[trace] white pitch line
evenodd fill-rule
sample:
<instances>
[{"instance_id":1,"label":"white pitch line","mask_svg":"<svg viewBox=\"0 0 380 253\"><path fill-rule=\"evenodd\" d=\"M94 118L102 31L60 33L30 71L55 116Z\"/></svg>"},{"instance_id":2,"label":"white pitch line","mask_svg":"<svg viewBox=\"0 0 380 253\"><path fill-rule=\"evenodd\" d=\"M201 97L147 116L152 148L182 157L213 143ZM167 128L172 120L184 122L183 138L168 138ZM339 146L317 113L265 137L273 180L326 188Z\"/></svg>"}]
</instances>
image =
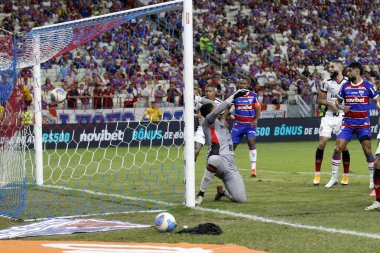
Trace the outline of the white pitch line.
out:
<instances>
[{"instance_id":1,"label":"white pitch line","mask_svg":"<svg viewBox=\"0 0 380 253\"><path fill-rule=\"evenodd\" d=\"M261 222L265 223L269 223L279 225L290 226L290 227L314 230L336 234L350 235L369 238L374 239L380 239L380 234L361 232L354 231L327 227L319 226L305 225L297 223L291 223L286 221L276 220L266 218L254 215L245 214L241 213L237 213L225 210L213 209L208 208L196 207L195 210L199 210L208 212L228 215L247 219Z\"/></svg>"},{"instance_id":2,"label":"white pitch line","mask_svg":"<svg viewBox=\"0 0 380 253\"><path fill-rule=\"evenodd\" d=\"M264 172L278 174L297 174L310 175L314 175L315 173L314 171L310 172L301 172L303 171L297 172L292 172L274 171L263 170L260 172ZM349 173L350 177L368 177L369 179L369 175L359 174L355 174ZM331 172L321 172L322 175L331 175ZM343 173L338 173L338 175L343 175Z\"/></svg>"},{"instance_id":3,"label":"white pitch line","mask_svg":"<svg viewBox=\"0 0 380 253\"><path fill-rule=\"evenodd\" d=\"M350 235L369 238L374 239L380 239L380 234L369 233L333 228L318 226L306 225L294 223L286 222L288 221L275 220L254 215L246 214L242 213L238 213L226 210L212 209L199 207L195 207L194 210L206 211L207 212L223 214L247 219L261 222L274 224L287 226L304 229L315 230L319 231L332 233L337 234L341 234ZM106 196L112 196L130 199L130 198L121 195L115 194L110 194L98 192L94 192L89 190L85 190L83 191L90 194L94 194ZM50 186L48 187L54 188L58 188L68 190L78 190L66 187ZM168 203L160 201L159 204L168 204ZM145 199L143 199L146 201L154 201ZM173 206L177 206L177 204L172 204Z\"/></svg>"},{"instance_id":4,"label":"white pitch line","mask_svg":"<svg viewBox=\"0 0 380 253\"><path fill-rule=\"evenodd\" d=\"M261 173L282 174L295 174L310 175L314 175L315 173L314 171L308 172L299 171L297 172L293 172L277 171L263 170L258 171ZM368 177L369 179L369 175L359 174L350 174L350 177ZM331 175L331 172L321 172L322 175ZM250 171L250 169L239 169L239 171ZM343 173L338 173L338 175L343 175Z\"/></svg>"}]
</instances>

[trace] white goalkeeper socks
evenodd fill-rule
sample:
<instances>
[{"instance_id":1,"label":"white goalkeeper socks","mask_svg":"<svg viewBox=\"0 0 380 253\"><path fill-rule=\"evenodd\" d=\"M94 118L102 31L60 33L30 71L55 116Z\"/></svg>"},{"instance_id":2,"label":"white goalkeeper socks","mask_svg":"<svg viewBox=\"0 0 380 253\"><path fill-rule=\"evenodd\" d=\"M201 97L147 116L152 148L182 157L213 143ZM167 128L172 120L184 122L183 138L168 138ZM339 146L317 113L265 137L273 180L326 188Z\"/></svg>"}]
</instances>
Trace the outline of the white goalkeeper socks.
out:
<instances>
[{"instance_id":1,"label":"white goalkeeper socks","mask_svg":"<svg viewBox=\"0 0 380 253\"><path fill-rule=\"evenodd\" d=\"M249 150L249 154L251 165L251 170L256 170L256 168L257 154L256 148L251 150Z\"/></svg>"}]
</instances>

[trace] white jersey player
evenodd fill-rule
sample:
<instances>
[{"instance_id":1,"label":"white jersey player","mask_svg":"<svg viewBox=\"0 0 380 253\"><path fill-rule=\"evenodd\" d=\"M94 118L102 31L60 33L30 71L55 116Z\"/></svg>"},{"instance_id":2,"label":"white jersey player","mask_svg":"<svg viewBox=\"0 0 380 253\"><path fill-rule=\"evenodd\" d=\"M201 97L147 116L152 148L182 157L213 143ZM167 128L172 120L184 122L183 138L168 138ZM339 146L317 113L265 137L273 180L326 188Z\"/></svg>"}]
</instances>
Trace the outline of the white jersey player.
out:
<instances>
[{"instance_id":1,"label":"white jersey player","mask_svg":"<svg viewBox=\"0 0 380 253\"><path fill-rule=\"evenodd\" d=\"M199 114L199 110L202 105L201 103L196 101L195 104L194 108L196 120L195 124L196 128L194 139L195 143L195 160L196 160L202 147L205 143L205 137L201 124L203 117ZM216 88L208 83L205 88L205 98L210 99L208 100L214 101L214 104L217 105L219 104L223 101L217 98L216 97Z\"/></svg>"},{"instance_id":2,"label":"white jersey player","mask_svg":"<svg viewBox=\"0 0 380 253\"><path fill-rule=\"evenodd\" d=\"M336 109L331 105L334 104L337 99L337 95L340 89L341 84L349 80L345 77L344 77L339 83L335 79L329 78L331 79L325 79L322 84L320 90L321 94L318 99L318 103L322 105L326 105L326 109L322 118L319 132L320 136L331 138L332 133L336 134L339 130L341 126L342 120L344 113L342 110ZM325 104L321 101L321 97L327 104ZM323 93L325 93L325 100L323 97Z\"/></svg>"},{"instance_id":3,"label":"white jersey player","mask_svg":"<svg viewBox=\"0 0 380 253\"><path fill-rule=\"evenodd\" d=\"M340 60L335 60L329 63L329 67L330 78L323 81L318 96L318 104L326 107L325 114L321 121L319 132L319 143L315 157L315 168L314 185L319 185L320 181L320 171L324 152L327 142L332 137L332 133L337 134L340 130L344 113L336 107L335 102L337 100L337 96L343 83L349 80L341 74L345 65ZM342 157L344 168L344 175L341 184L344 185L348 185L349 181L349 170L350 156L348 150L342 151ZM324 187L329 188L337 184L337 180L330 180ZM333 174L338 172L332 171Z\"/></svg>"}]
</instances>

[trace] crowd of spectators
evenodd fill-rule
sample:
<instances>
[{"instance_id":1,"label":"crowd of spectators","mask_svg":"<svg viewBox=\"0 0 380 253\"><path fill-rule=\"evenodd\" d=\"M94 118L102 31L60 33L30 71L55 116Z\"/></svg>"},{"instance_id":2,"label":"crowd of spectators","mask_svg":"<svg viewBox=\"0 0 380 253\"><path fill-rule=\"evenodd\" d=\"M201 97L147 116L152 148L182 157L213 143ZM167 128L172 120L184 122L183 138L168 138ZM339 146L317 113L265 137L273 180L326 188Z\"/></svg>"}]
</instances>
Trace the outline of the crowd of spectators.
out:
<instances>
[{"instance_id":1,"label":"crowd of spectators","mask_svg":"<svg viewBox=\"0 0 380 253\"><path fill-rule=\"evenodd\" d=\"M306 1L290 0L277 0L273 1L253 0L236 1L230 0L205 0L195 2L195 23L194 33L201 54L207 61L212 54L221 60L224 66L223 77L234 82L234 77L229 76L238 71L242 73L251 79L253 89L260 93L264 103L280 103L287 99L289 103L294 103L294 94L301 95L305 102L310 103L312 95L318 91L318 87L323 77L323 66L328 62L334 59L340 59L346 64L355 60L365 65L367 70L365 78L378 85L380 79L378 66L380 62L379 50L380 30L379 8L378 1L360 1L350 0L346 1L310 0ZM279 93L286 94L280 98Z\"/></svg>"},{"instance_id":2,"label":"crowd of spectators","mask_svg":"<svg viewBox=\"0 0 380 253\"><path fill-rule=\"evenodd\" d=\"M238 80L245 77L251 81L251 89L258 93L262 104L296 104L296 96L300 95L306 103L311 103L325 74L323 66L330 60L339 59L346 63L356 60L365 65L367 70L364 77L377 85L380 79L378 66L380 62L379 46L380 34L380 9L376 1L338 1L316 0L304 1L277 0L273 1L255 0L236 1L232 0L205 0L194 2L194 45L197 53L194 59L194 78L201 91L209 82L217 87L219 97L225 98L235 91ZM80 108L148 107L151 102L157 102L158 107L183 105L182 46L178 34L180 19L174 14L170 14L165 17L165 25L161 25L158 19L142 19L105 33L73 51L56 58L42 65L46 75L42 89L47 100L49 91L58 85L67 90L68 94L66 106L70 108ZM77 0L69 1L53 0L27 0L21 5L18 1L0 0L3 13L11 13L2 20L2 26L8 31L27 32L33 27L83 18L137 7L135 1L108 0L102 1L98 0L86 1ZM158 2L148 1L143 4L152 4Z\"/></svg>"},{"instance_id":3,"label":"crowd of spectators","mask_svg":"<svg viewBox=\"0 0 380 253\"><path fill-rule=\"evenodd\" d=\"M97 37L71 52L62 55L42 64L43 92L44 106L49 106L49 92L56 87L60 86L67 91L67 100L64 106L70 109L80 108L109 109L116 106L123 107L146 107L155 100L160 106L178 106L183 105L182 60L182 43L177 36L173 36L173 31L178 28L178 20L180 12L167 12L163 19L166 24L163 28L156 16L146 19L138 19L122 25ZM32 27L73 20L136 7L135 1L43 1L42 3L31 0L26 2L24 7L13 1L1 1L4 13L11 13L2 20L4 28L14 32L28 32ZM30 86L30 82L21 77L18 82ZM43 19L39 19L35 12L42 13Z\"/></svg>"},{"instance_id":4,"label":"crowd of spectators","mask_svg":"<svg viewBox=\"0 0 380 253\"><path fill-rule=\"evenodd\" d=\"M0 3L2 6L1 12L7 14L12 14L2 20L2 26L6 31L24 32L28 32L31 28L74 20L115 12L135 7L135 2L132 0L123 1L113 0L107 0L103 1L99 0L93 0L89 1L77 0L64 1L60 0L26 0L22 1L6 0L1 0Z\"/></svg>"}]
</instances>

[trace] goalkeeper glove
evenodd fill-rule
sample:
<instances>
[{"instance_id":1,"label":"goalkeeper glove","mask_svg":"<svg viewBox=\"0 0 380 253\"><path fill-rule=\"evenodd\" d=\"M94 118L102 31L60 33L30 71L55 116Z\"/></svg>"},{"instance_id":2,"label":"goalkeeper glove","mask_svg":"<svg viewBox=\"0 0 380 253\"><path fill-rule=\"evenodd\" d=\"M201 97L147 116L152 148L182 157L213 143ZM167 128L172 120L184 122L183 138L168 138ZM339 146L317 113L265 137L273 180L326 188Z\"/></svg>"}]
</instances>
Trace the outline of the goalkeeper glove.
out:
<instances>
[{"instance_id":1,"label":"goalkeeper glove","mask_svg":"<svg viewBox=\"0 0 380 253\"><path fill-rule=\"evenodd\" d=\"M239 90L235 92L235 93L225 100L228 104L232 105L234 100L237 98L247 95L249 92L249 90L245 89L239 89Z\"/></svg>"}]
</instances>

